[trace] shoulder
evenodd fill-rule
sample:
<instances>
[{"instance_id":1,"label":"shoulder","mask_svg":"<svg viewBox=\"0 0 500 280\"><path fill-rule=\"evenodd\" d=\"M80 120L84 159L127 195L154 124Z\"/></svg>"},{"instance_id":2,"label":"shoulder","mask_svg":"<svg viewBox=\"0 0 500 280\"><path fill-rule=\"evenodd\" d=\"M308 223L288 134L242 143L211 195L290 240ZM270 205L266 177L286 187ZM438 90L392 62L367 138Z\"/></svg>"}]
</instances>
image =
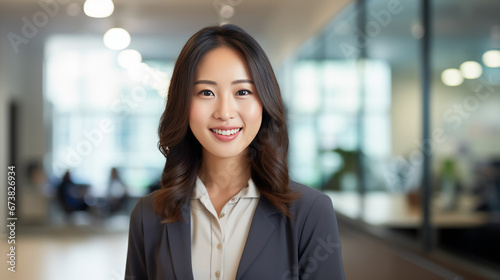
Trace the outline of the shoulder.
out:
<instances>
[{"instance_id":1,"label":"shoulder","mask_svg":"<svg viewBox=\"0 0 500 280\"><path fill-rule=\"evenodd\" d=\"M296 225L303 228L304 226L311 227L318 227L327 226L332 223L336 223L336 217L332 202L329 196L317 190L294 181L290 181L289 187L292 192L298 192L301 196L290 204L290 210L292 214L292 219Z\"/></svg>"},{"instance_id":2,"label":"shoulder","mask_svg":"<svg viewBox=\"0 0 500 280\"><path fill-rule=\"evenodd\" d=\"M324 195L324 194L316 189L313 188L302 184L295 181L290 180L289 186L292 191L297 191L301 193L305 199L317 198L319 196Z\"/></svg>"},{"instance_id":3,"label":"shoulder","mask_svg":"<svg viewBox=\"0 0 500 280\"><path fill-rule=\"evenodd\" d=\"M155 213L153 201L155 192L147 195L140 198L139 199L136 204L132 211L131 216L131 221L134 223L139 223L137 222L144 223L155 222L159 222L160 220L159 216Z\"/></svg>"},{"instance_id":4,"label":"shoulder","mask_svg":"<svg viewBox=\"0 0 500 280\"><path fill-rule=\"evenodd\" d=\"M140 197L135 206L133 211L140 211L143 213L148 213L152 211L154 212L153 201L155 192L151 193L142 197Z\"/></svg>"},{"instance_id":5,"label":"shoulder","mask_svg":"<svg viewBox=\"0 0 500 280\"><path fill-rule=\"evenodd\" d=\"M303 211L307 209L316 208L320 208L320 210L329 210L333 211L333 208L331 200L328 196L321 192L313 188L304 185L294 181L290 181L289 187L292 192L298 192L301 196L291 204L291 208L292 212L299 211Z\"/></svg>"}]
</instances>

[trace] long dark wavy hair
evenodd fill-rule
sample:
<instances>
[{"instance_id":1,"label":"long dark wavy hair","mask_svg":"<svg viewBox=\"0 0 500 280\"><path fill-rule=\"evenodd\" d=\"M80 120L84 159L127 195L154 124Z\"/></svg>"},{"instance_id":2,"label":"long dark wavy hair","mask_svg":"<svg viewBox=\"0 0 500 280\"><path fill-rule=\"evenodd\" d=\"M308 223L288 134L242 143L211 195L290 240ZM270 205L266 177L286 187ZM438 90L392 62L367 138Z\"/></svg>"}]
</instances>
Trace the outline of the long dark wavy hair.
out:
<instances>
[{"instance_id":1,"label":"long dark wavy hair","mask_svg":"<svg viewBox=\"0 0 500 280\"><path fill-rule=\"evenodd\" d=\"M248 160L251 166L251 177L261 194L286 216L290 217L289 206L292 201L298 197L297 193L290 191L287 157L289 143L281 94L273 69L265 53L258 43L242 29L234 25L224 25L203 28L191 37L183 48L176 62L168 91L168 98L166 107L161 117L158 131L159 135L159 149L166 158L166 162L161 179L161 189L154 194L154 207L156 212L162 219L162 223L170 223L181 219L181 206L189 200L195 187L197 175L201 164L202 148L189 127L189 114L194 81L197 67L200 61L209 51L222 46L229 47L241 53L246 61L252 77L263 108L262 124L255 138L248 147Z\"/></svg>"}]
</instances>

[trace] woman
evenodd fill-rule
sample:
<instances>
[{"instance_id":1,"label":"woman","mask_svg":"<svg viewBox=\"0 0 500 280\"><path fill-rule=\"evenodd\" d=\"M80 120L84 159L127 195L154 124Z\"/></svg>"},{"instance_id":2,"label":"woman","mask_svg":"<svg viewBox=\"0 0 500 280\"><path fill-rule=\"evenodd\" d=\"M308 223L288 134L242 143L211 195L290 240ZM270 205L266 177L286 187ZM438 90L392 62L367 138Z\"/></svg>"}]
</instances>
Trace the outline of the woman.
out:
<instances>
[{"instance_id":1,"label":"woman","mask_svg":"<svg viewBox=\"0 0 500 280\"><path fill-rule=\"evenodd\" d=\"M131 215L131 220L126 272L126 279L249 279L345 279L344 275L336 219L330 198L318 191L289 180L287 164L288 139L283 106L278 85L270 63L258 43L243 30L233 25L203 28L190 38L178 57L171 80L166 108L161 119L159 129L159 148L167 159L163 173L161 189L139 200Z\"/></svg>"}]
</instances>

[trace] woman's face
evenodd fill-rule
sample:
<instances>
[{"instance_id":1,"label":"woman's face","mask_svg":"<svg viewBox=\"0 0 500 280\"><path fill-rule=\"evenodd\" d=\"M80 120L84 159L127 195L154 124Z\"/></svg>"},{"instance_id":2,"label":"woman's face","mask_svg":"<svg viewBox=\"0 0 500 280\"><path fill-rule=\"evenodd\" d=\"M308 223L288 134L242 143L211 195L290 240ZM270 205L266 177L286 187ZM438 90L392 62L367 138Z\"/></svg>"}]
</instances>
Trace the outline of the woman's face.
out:
<instances>
[{"instance_id":1,"label":"woman's face","mask_svg":"<svg viewBox=\"0 0 500 280\"><path fill-rule=\"evenodd\" d=\"M244 57L235 50L228 47L219 47L208 52L201 60L197 67L193 96L190 109L189 124L193 133L205 151L217 157L228 158L241 155L246 149L258 133L262 120L262 106Z\"/></svg>"}]
</instances>

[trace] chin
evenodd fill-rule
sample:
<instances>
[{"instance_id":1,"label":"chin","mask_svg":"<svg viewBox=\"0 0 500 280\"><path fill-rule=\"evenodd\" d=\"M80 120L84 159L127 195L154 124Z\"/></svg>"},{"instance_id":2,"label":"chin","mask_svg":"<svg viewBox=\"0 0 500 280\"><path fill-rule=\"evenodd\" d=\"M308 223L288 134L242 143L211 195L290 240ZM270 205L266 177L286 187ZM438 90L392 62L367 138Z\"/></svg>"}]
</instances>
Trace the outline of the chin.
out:
<instances>
[{"instance_id":1,"label":"chin","mask_svg":"<svg viewBox=\"0 0 500 280\"><path fill-rule=\"evenodd\" d=\"M234 149L227 147L218 147L214 149L205 149L211 154L219 158L231 158L239 156L246 150L242 149L244 150L238 149Z\"/></svg>"},{"instance_id":2,"label":"chin","mask_svg":"<svg viewBox=\"0 0 500 280\"><path fill-rule=\"evenodd\" d=\"M231 158L239 156L241 153L241 151L230 151L224 150L226 151L221 151L221 152L217 154L213 154L221 158Z\"/></svg>"}]
</instances>

